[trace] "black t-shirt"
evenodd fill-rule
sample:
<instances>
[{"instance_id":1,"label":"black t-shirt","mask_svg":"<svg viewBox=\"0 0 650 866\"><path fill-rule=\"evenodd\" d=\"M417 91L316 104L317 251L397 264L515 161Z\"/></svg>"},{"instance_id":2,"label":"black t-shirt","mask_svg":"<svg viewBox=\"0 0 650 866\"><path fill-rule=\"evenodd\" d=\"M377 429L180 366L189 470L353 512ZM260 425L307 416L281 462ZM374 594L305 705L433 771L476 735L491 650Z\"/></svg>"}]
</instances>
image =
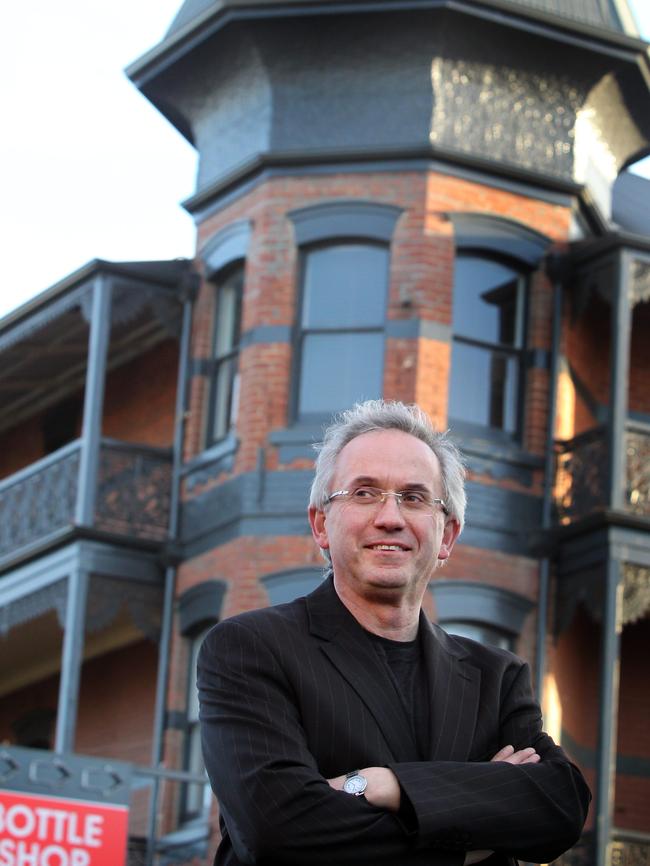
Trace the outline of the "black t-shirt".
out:
<instances>
[{"instance_id":1,"label":"black t-shirt","mask_svg":"<svg viewBox=\"0 0 650 866\"><path fill-rule=\"evenodd\" d=\"M429 701L426 668L422 653L421 641L419 635L415 640L402 642L389 639L368 632L379 658L387 667L404 707L407 716L410 721L412 730L418 749L420 760L427 760L430 751L429 736Z\"/></svg>"}]
</instances>

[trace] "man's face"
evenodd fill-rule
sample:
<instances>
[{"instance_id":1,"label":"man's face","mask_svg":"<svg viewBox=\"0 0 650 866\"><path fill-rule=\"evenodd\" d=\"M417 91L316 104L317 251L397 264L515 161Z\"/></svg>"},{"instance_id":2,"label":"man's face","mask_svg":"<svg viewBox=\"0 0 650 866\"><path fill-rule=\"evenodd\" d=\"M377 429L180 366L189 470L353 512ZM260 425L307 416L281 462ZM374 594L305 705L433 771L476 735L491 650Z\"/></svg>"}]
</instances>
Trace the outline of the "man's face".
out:
<instances>
[{"instance_id":1,"label":"man's face","mask_svg":"<svg viewBox=\"0 0 650 866\"><path fill-rule=\"evenodd\" d=\"M329 550L339 593L352 593L358 597L391 599L404 598L418 604L437 565L448 557L458 534L458 522L446 517L440 506L433 506L432 511L423 513L402 512L395 497L389 495L383 503L367 506L337 498L322 511L311 508L309 514L315 540L321 548ZM370 432L357 437L344 447L337 458L330 494L338 490L353 490L362 485L398 492L422 488L431 499L443 497L440 469L436 456L426 444L412 435L396 430Z\"/></svg>"}]
</instances>

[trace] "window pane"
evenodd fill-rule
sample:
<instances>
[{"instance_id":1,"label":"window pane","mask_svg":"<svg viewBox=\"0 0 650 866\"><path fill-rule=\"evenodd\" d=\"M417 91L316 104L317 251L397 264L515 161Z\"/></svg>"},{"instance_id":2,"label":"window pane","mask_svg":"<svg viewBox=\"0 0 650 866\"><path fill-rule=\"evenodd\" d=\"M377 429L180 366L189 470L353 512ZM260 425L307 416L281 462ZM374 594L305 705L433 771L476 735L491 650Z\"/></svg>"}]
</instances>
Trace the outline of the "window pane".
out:
<instances>
[{"instance_id":1,"label":"window pane","mask_svg":"<svg viewBox=\"0 0 650 866\"><path fill-rule=\"evenodd\" d=\"M388 271L388 249L366 245L349 244L329 247L311 251L307 256L305 268L302 322L304 328L316 327L321 328L370 327L384 325Z\"/></svg>"},{"instance_id":2,"label":"window pane","mask_svg":"<svg viewBox=\"0 0 650 866\"><path fill-rule=\"evenodd\" d=\"M226 435L232 424L233 406L233 393L237 376L237 355L221 362L218 366L215 374L214 389L213 421L212 426L212 441L217 441Z\"/></svg>"},{"instance_id":3,"label":"window pane","mask_svg":"<svg viewBox=\"0 0 650 866\"><path fill-rule=\"evenodd\" d=\"M500 629L483 624L466 622L446 622L441 624L444 629L451 634L467 637L484 644L488 644L496 646L502 649L514 650L514 642L512 636L507 634Z\"/></svg>"},{"instance_id":4,"label":"window pane","mask_svg":"<svg viewBox=\"0 0 650 866\"><path fill-rule=\"evenodd\" d=\"M312 334L306 336L303 343L299 403L299 413L303 416L307 414L326 414L347 408L357 401L380 397L382 392L383 364L383 334L362 333L358 334Z\"/></svg>"},{"instance_id":5,"label":"window pane","mask_svg":"<svg viewBox=\"0 0 650 866\"><path fill-rule=\"evenodd\" d=\"M220 357L229 352L238 344L239 340L241 293L243 272L241 268L229 278L218 289L214 344L214 357Z\"/></svg>"},{"instance_id":6,"label":"window pane","mask_svg":"<svg viewBox=\"0 0 650 866\"><path fill-rule=\"evenodd\" d=\"M209 803L210 791L210 785L188 784L186 796L185 811L188 816L201 814ZM199 724L194 724L190 730L189 736L188 771L193 774L200 775L205 773L201 744Z\"/></svg>"},{"instance_id":7,"label":"window pane","mask_svg":"<svg viewBox=\"0 0 650 866\"><path fill-rule=\"evenodd\" d=\"M453 342L450 383L449 418L500 429L510 433L516 433L517 424L518 358L497 351L475 347L459 342Z\"/></svg>"},{"instance_id":8,"label":"window pane","mask_svg":"<svg viewBox=\"0 0 650 866\"><path fill-rule=\"evenodd\" d=\"M493 343L512 346L520 345L521 335L517 334L517 306L519 274L507 266L485 258L462 256L456 259L454 281L453 326L454 334Z\"/></svg>"}]
</instances>

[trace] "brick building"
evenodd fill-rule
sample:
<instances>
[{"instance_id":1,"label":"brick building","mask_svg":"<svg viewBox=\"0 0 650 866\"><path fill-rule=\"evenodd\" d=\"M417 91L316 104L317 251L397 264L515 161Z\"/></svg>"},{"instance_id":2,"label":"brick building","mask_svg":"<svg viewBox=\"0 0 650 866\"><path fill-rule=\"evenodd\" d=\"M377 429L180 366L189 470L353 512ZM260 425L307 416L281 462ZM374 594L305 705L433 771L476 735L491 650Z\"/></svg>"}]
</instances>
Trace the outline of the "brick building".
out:
<instances>
[{"instance_id":1,"label":"brick building","mask_svg":"<svg viewBox=\"0 0 650 866\"><path fill-rule=\"evenodd\" d=\"M204 862L215 841L198 744L192 668L204 630L223 617L304 594L322 578L322 562L309 533L305 513L314 442L331 414L361 398L381 396L419 403L441 427L449 427L468 459L469 520L451 561L430 586L429 613L450 630L513 649L531 662L549 730L584 770L596 794L584 839L564 860L568 863L646 863L650 857L650 699L644 662L650 636L650 227L647 205L650 183L623 170L650 148L650 62L623 0L605 6L596 0L298 2L186 0L165 39L127 71L136 85L198 149L197 193L184 204L197 220L197 248L194 262L92 263L0 322L0 594L2 635L0 737L6 744L124 761L132 769L131 862Z\"/></svg>"}]
</instances>

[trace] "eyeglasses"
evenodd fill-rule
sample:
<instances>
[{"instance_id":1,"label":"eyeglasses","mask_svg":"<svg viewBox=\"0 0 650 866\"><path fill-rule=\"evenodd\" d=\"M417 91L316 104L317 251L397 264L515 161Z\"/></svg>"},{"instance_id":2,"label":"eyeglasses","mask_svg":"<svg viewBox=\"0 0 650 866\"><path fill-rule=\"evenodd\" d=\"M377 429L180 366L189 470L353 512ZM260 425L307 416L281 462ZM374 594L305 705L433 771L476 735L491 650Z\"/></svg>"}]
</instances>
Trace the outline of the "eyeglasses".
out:
<instances>
[{"instance_id":1,"label":"eyeglasses","mask_svg":"<svg viewBox=\"0 0 650 866\"><path fill-rule=\"evenodd\" d=\"M426 493L418 490L388 491L369 486L361 486L351 490L340 490L333 493L328 497L328 504L337 498L355 505L366 507L375 506L385 503L387 496L394 496L400 509L408 513L418 514L433 513L435 505L440 505L445 515L450 514L443 499L429 497Z\"/></svg>"}]
</instances>

